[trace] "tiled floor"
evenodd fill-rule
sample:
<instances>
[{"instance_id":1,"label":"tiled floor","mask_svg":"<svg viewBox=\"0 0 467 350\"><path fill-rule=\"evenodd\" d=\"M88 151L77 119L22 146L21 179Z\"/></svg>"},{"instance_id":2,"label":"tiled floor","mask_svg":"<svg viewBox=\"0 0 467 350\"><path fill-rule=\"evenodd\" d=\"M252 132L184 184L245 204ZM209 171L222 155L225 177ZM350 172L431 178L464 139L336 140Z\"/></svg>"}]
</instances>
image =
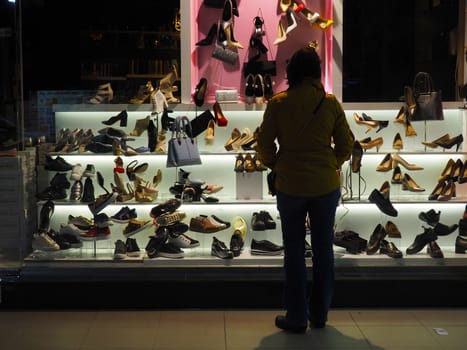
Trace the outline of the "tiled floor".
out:
<instances>
[{"instance_id":1,"label":"tiled floor","mask_svg":"<svg viewBox=\"0 0 467 350\"><path fill-rule=\"evenodd\" d=\"M304 334L287 334L274 327L274 318L281 310L161 310L135 311L121 310L47 311L0 311L0 350L69 350L90 350L131 349L138 350L175 349L179 350L198 349L209 350L298 349L361 350L365 349L390 350L423 350L428 349L459 350L467 348L467 309L334 309L330 312L328 326L324 329L309 330Z\"/></svg>"}]
</instances>

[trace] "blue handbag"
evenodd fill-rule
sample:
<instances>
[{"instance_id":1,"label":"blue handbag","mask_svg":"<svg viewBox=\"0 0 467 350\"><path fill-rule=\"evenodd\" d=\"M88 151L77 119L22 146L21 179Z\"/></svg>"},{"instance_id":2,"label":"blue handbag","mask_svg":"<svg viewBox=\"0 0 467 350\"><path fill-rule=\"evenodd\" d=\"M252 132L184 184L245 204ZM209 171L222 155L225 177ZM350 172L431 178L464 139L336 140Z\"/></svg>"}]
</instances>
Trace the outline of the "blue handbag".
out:
<instances>
[{"instance_id":1,"label":"blue handbag","mask_svg":"<svg viewBox=\"0 0 467 350\"><path fill-rule=\"evenodd\" d=\"M174 122L172 124L171 129L172 133L171 138L168 142L168 154L166 163L166 167L175 167L201 164L201 160L197 144L195 139L188 135L192 135L191 127L189 119L185 116L180 116L175 118Z\"/></svg>"}]
</instances>

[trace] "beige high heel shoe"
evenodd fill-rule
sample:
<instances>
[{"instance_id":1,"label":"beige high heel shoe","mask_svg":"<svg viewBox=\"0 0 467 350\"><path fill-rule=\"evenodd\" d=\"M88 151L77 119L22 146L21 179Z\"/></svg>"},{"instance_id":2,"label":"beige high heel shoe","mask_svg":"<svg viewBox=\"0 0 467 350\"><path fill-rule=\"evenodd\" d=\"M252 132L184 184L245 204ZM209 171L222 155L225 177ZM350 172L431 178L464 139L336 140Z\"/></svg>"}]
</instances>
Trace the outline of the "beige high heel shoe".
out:
<instances>
[{"instance_id":1,"label":"beige high heel shoe","mask_svg":"<svg viewBox=\"0 0 467 350\"><path fill-rule=\"evenodd\" d=\"M383 159L378 166L377 165L376 171L382 172L386 172L391 170L392 169L394 168L392 166L393 162L392 157L390 153L388 153Z\"/></svg>"},{"instance_id":2,"label":"beige high heel shoe","mask_svg":"<svg viewBox=\"0 0 467 350\"><path fill-rule=\"evenodd\" d=\"M378 138L367 140L368 139L360 140L359 142L362 148L366 150L371 148L376 147L378 153L380 148L383 144L383 138L381 137L376 137Z\"/></svg>"},{"instance_id":3,"label":"beige high heel shoe","mask_svg":"<svg viewBox=\"0 0 467 350\"><path fill-rule=\"evenodd\" d=\"M400 133L397 133L394 138L392 147L397 150L403 149L403 141L401 137Z\"/></svg>"},{"instance_id":4,"label":"beige high heel shoe","mask_svg":"<svg viewBox=\"0 0 467 350\"><path fill-rule=\"evenodd\" d=\"M205 141L206 145L210 145L214 144L215 130L215 121L212 119L211 119L208 124L208 126L205 133Z\"/></svg>"},{"instance_id":5,"label":"beige high heel shoe","mask_svg":"<svg viewBox=\"0 0 467 350\"><path fill-rule=\"evenodd\" d=\"M419 186L413 179L410 175L406 174L404 174L404 176L402 179L402 190L407 190L413 192L421 192L425 191L425 189Z\"/></svg>"},{"instance_id":6,"label":"beige high heel shoe","mask_svg":"<svg viewBox=\"0 0 467 350\"><path fill-rule=\"evenodd\" d=\"M355 112L353 115L355 122L359 125L363 125L367 126L367 130L364 132L366 133L379 126L378 122L374 120L366 120Z\"/></svg>"},{"instance_id":7,"label":"beige high heel shoe","mask_svg":"<svg viewBox=\"0 0 467 350\"><path fill-rule=\"evenodd\" d=\"M399 164L405 167L406 169L411 170L423 170L424 168L420 166L413 164L409 163L401 157L396 153L392 155L392 167L393 169Z\"/></svg>"}]
</instances>

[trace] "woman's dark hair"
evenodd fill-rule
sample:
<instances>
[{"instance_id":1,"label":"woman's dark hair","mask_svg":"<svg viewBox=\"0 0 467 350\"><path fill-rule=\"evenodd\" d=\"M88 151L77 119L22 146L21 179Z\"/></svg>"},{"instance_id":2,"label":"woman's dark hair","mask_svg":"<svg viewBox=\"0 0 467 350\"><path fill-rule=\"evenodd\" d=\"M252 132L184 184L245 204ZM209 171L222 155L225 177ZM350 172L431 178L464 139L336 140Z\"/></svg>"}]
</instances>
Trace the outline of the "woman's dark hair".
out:
<instances>
[{"instance_id":1,"label":"woman's dark hair","mask_svg":"<svg viewBox=\"0 0 467 350\"><path fill-rule=\"evenodd\" d=\"M309 45L296 51L292 56L287 65L286 72L289 86L292 87L296 85L301 83L305 77L311 77L315 79L321 79L321 60L315 49L312 45Z\"/></svg>"}]
</instances>

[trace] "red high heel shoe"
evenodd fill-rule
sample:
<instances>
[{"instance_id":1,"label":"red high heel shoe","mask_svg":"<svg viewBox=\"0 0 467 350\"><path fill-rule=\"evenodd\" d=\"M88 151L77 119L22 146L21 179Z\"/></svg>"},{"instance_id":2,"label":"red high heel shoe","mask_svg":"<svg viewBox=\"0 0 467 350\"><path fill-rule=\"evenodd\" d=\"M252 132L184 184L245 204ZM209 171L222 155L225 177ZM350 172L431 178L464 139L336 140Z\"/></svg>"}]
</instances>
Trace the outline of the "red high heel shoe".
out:
<instances>
[{"instance_id":1,"label":"red high heel shoe","mask_svg":"<svg viewBox=\"0 0 467 350\"><path fill-rule=\"evenodd\" d=\"M220 104L217 102L215 102L213 106L213 108L215 119L216 124L220 127L224 127L227 126L228 122L228 121L223 114Z\"/></svg>"}]
</instances>

